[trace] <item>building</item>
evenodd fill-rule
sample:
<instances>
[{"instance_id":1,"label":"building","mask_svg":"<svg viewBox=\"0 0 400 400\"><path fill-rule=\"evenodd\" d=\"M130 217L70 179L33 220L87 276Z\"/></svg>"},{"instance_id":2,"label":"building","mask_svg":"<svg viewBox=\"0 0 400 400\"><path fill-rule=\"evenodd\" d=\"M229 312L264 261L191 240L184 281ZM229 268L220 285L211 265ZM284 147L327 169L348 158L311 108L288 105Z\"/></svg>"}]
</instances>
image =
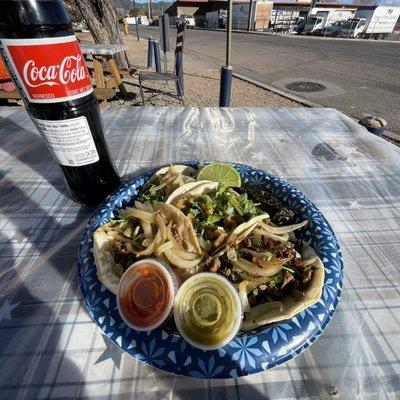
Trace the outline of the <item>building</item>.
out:
<instances>
[{"instance_id":1,"label":"building","mask_svg":"<svg viewBox=\"0 0 400 400\"><path fill-rule=\"evenodd\" d=\"M206 14L227 9L227 0L176 0L165 12L171 17L171 22L175 23L174 17L181 15L188 14L193 15L196 21L196 26L203 27L207 26ZM294 23L298 17L306 17L310 10L311 0L300 0L296 1L280 0L273 0L273 9L270 18L270 28L276 30L287 31ZM314 6L315 8L353 10L354 12L361 7L365 7L365 4L349 4L317 2ZM249 3L251 0L233 0L234 4L241 3ZM394 30L396 31L400 30L400 21ZM233 26L235 30L235 21L233 21Z\"/></svg>"},{"instance_id":2,"label":"building","mask_svg":"<svg viewBox=\"0 0 400 400\"><path fill-rule=\"evenodd\" d=\"M205 15L207 12L214 11L221 9L227 9L227 0L177 0L165 11L169 16L174 17L185 14L196 15ZM283 0L273 1L273 8L279 10L299 10L306 13L310 9L311 1L309 0L291 1ZM315 7L334 8L357 8L358 6L353 4L327 3L316 3ZM233 0L234 3L248 3L250 0Z\"/></svg>"},{"instance_id":3,"label":"building","mask_svg":"<svg viewBox=\"0 0 400 400\"><path fill-rule=\"evenodd\" d=\"M202 6L206 5L210 0L177 0L168 8L164 11L171 17L176 17L180 15L204 15L201 10Z\"/></svg>"}]
</instances>

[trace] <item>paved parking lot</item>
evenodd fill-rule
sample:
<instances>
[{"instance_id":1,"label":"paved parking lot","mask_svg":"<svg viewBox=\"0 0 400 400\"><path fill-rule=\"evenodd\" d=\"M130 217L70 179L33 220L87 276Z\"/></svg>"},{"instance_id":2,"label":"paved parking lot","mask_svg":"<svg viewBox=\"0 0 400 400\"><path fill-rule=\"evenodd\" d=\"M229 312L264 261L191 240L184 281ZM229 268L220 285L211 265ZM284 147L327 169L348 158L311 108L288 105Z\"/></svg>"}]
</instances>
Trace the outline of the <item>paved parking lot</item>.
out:
<instances>
[{"instance_id":1,"label":"paved parking lot","mask_svg":"<svg viewBox=\"0 0 400 400\"><path fill-rule=\"evenodd\" d=\"M354 117L360 117L364 114L373 114L386 118L392 131L400 132L400 114L399 110L400 98L400 42L394 42L360 40L332 39L270 35L262 35L233 33L232 61L235 71L257 80L283 88L289 83L297 81L312 81L324 85L327 89L312 93L296 93L328 107L334 107ZM207 67L219 67L224 64L225 44L225 33L220 31L188 30L185 45L185 52L188 57L202 63ZM158 37L158 27L141 28L141 35ZM171 30L174 42L175 29Z\"/></svg>"}]
</instances>

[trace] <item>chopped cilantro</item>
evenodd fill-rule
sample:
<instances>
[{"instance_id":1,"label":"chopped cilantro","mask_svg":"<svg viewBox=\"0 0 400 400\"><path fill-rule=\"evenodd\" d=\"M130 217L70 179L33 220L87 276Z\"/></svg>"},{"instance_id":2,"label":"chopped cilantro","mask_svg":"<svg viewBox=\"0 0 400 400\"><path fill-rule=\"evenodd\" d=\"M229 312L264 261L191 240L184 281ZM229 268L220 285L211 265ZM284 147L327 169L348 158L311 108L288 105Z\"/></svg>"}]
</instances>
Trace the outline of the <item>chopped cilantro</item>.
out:
<instances>
[{"instance_id":1,"label":"chopped cilantro","mask_svg":"<svg viewBox=\"0 0 400 400\"><path fill-rule=\"evenodd\" d=\"M207 225L214 225L218 222L223 218L221 215L212 215L207 218Z\"/></svg>"},{"instance_id":2,"label":"chopped cilantro","mask_svg":"<svg viewBox=\"0 0 400 400\"><path fill-rule=\"evenodd\" d=\"M268 283L268 286L271 288L282 282L283 278L283 277L281 273L277 273L279 274L274 275Z\"/></svg>"},{"instance_id":3,"label":"chopped cilantro","mask_svg":"<svg viewBox=\"0 0 400 400\"><path fill-rule=\"evenodd\" d=\"M152 204L156 202L163 202L165 199L165 190L161 189L160 190L154 193L151 193L150 189L143 192L142 192L139 198L140 203L141 202L145 202L148 201Z\"/></svg>"},{"instance_id":4,"label":"chopped cilantro","mask_svg":"<svg viewBox=\"0 0 400 400\"><path fill-rule=\"evenodd\" d=\"M286 266L282 266L282 269L286 270L292 273L295 273L295 270Z\"/></svg>"},{"instance_id":5,"label":"chopped cilantro","mask_svg":"<svg viewBox=\"0 0 400 400\"><path fill-rule=\"evenodd\" d=\"M206 194L191 198L186 207L182 210L185 215L192 214L195 218L193 224L197 234L203 237L203 234L206 233L208 228L214 228L223 227L225 217L235 215L240 215L245 221L263 212L255 205L253 201L249 200L247 194L237 195L229 188L221 186L216 189L212 190Z\"/></svg>"},{"instance_id":6,"label":"chopped cilantro","mask_svg":"<svg viewBox=\"0 0 400 400\"><path fill-rule=\"evenodd\" d=\"M126 228L127 224L126 220L124 219L113 219L109 221L115 226L122 230L124 230Z\"/></svg>"}]
</instances>

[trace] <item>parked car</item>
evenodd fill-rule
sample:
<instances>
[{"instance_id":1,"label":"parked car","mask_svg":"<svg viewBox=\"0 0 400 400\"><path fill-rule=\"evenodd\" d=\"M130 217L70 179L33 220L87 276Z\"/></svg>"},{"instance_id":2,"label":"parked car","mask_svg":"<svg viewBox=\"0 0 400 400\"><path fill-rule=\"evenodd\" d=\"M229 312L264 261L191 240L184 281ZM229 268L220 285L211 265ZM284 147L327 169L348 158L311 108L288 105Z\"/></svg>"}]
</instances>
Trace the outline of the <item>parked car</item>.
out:
<instances>
[{"instance_id":1,"label":"parked car","mask_svg":"<svg viewBox=\"0 0 400 400\"><path fill-rule=\"evenodd\" d=\"M339 34L343 26L346 21L342 20L343 21L336 21L333 23L328 25L324 28L319 29L314 31L313 34L316 35L326 36L333 37L338 37Z\"/></svg>"},{"instance_id":2,"label":"parked car","mask_svg":"<svg viewBox=\"0 0 400 400\"><path fill-rule=\"evenodd\" d=\"M291 29L290 33L293 34L302 34L303 31L305 26L306 20L304 17L297 17L294 24Z\"/></svg>"},{"instance_id":3,"label":"parked car","mask_svg":"<svg viewBox=\"0 0 400 400\"><path fill-rule=\"evenodd\" d=\"M314 13L308 17L306 21L305 27L303 33L306 34L314 34L325 29L326 26L332 24L337 21L342 21L352 17L354 12L352 10L334 9L326 9L315 7L312 12Z\"/></svg>"},{"instance_id":4,"label":"parked car","mask_svg":"<svg viewBox=\"0 0 400 400\"><path fill-rule=\"evenodd\" d=\"M178 22L182 21L183 22L185 23L188 28L191 27L195 27L195 20L193 15L184 14L186 15L181 15L178 17L177 24L178 26Z\"/></svg>"}]
</instances>

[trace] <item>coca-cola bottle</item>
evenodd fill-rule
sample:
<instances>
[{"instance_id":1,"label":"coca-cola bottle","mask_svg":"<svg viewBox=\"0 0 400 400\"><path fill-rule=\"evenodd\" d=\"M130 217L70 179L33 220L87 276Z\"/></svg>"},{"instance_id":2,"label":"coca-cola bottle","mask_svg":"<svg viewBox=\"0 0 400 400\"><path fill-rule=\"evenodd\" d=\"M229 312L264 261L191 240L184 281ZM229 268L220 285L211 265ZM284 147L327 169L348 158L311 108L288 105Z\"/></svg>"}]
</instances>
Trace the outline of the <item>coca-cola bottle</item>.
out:
<instances>
[{"instance_id":1,"label":"coca-cola bottle","mask_svg":"<svg viewBox=\"0 0 400 400\"><path fill-rule=\"evenodd\" d=\"M0 5L0 35L3 54L30 116L62 170L68 188L75 200L88 205L96 205L121 183L109 154L105 141L99 106L94 95L89 73L77 40L74 34L69 16L62 0L1 0Z\"/></svg>"}]
</instances>

